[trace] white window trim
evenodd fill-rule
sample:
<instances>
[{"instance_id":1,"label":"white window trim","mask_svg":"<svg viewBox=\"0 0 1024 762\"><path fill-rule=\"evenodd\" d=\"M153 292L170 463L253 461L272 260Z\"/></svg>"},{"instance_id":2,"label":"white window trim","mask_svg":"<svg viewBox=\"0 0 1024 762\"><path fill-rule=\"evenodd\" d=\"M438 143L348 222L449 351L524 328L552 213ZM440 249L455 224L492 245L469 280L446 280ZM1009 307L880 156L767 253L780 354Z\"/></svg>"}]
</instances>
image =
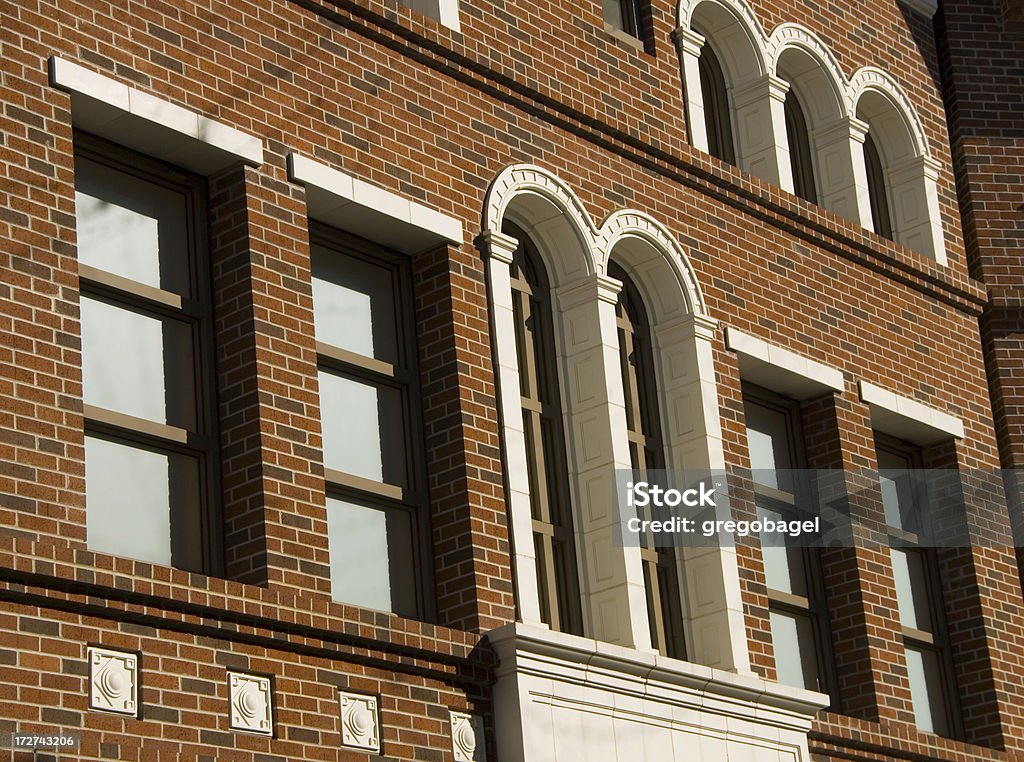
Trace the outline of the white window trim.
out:
<instances>
[{"instance_id":1,"label":"white window trim","mask_svg":"<svg viewBox=\"0 0 1024 762\"><path fill-rule=\"evenodd\" d=\"M831 393L842 393L845 388L843 374L839 369L805 357L780 346L775 345L731 327L725 327L725 339L727 348L736 353L739 360L741 377L745 380L795 400L805 400Z\"/></svg>"},{"instance_id":2,"label":"white window trim","mask_svg":"<svg viewBox=\"0 0 1024 762\"><path fill-rule=\"evenodd\" d=\"M937 182L941 165L930 153L926 136L912 103L889 73L873 67L863 67L846 79L829 47L810 31L795 23L781 23L768 36L746 0L680 0L677 11L677 27L673 34L682 66L691 145L702 151L708 151L705 111L698 72L698 58L707 39L693 29L693 13L700 4L711 2L729 14L744 34L718 36L733 39L732 55L746 60L744 80L728 82L738 167L788 191L794 192L783 106L789 84L778 76L779 57L788 47L799 46L814 59L839 94L842 113L830 124L817 125L813 135L815 166L833 166L832 176L824 178L819 189L823 206L871 230L870 204L861 146L867 126L855 118L859 96L868 88L884 94L909 130L914 152L886 169L895 240L944 267L947 259ZM905 0L911 8L930 17L935 7L934 0ZM716 50L724 65L730 50Z\"/></svg>"},{"instance_id":3,"label":"white window trim","mask_svg":"<svg viewBox=\"0 0 1024 762\"><path fill-rule=\"evenodd\" d=\"M238 163L259 167L263 162L263 142L256 137L96 72L64 58L54 56L49 59L50 80L52 85L71 94L72 102L71 114L73 126L142 153L175 164L203 175L209 175Z\"/></svg>"},{"instance_id":4,"label":"white window trim","mask_svg":"<svg viewBox=\"0 0 1024 762\"><path fill-rule=\"evenodd\" d=\"M541 627L533 550L530 489L526 475L526 453L519 393L519 372L509 270L517 241L499 232L510 203L523 194L511 216L551 257L547 270L553 286L556 325L561 325L563 362L570 351L579 358L573 366L582 371L582 353L592 356L595 372L583 396L576 387L580 379L561 374L569 464L576 480L572 497L578 539L588 535L587 545L578 548L583 614L588 636L642 650L651 647L639 548L616 551L610 533L611 469L630 467L619 363L614 293L619 283L603 276L609 256L632 237L649 245L650 258L637 269L655 277L648 308L660 310L660 322L651 328L661 361L659 399L663 417L669 467L724 469L725 465L713 356L716 321L708 315L703 296L686 256L670 232L646 214L633 210L617 210L598 229L574 192L547 170L533 165L513 165L493 180L484 203L484 229L476 241L486 261L503 440L507 467L510 532L513 538L517 604L523 623ZM688 659L749 675L750 668L735 548L696 549L686 555L686 627ZM587 593L587 564L610 580ZM594 436L583 437L585 425L593 425ZM542 216L531 226L530 209ZM575 331L575 347L566 343Z\"/></svg>"},{"instance_id":5,"label":"white window trim","mask_svg":"<svg viewBox=\"0 0 1024 762\"><path fill-rule=\"evenodd\" d=\"M905 396L900 395L869 382L861 380L859 384L860 400L870 406L872 428L886 434L922 446L928 446L952 439L964 439L965 428L962 420L954 416Z\"/></svg>"},{"instance_id":6,"label":"white window trim","mask_svg":"<svg viewBox=\"0 0 1024 762\"><path fill-rule=\"evenodd\" d=\"M462 245L463 229L461 221L424 205L407 199L322 163L293 152L288 157L288 171L290 180L306 186L308 216L331 226L354 234L396 251L407 254L419 254L446 244Z\"/></svg>"}]
</instances>

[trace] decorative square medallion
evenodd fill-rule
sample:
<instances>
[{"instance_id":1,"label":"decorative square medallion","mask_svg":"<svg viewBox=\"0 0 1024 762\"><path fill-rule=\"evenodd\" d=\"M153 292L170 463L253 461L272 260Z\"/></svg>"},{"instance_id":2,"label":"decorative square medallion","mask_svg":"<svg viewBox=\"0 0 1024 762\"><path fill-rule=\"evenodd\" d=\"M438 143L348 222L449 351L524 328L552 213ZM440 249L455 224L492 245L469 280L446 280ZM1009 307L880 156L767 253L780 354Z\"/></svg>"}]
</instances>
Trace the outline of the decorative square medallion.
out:
<instances>
[{"instance_id":1,"label":"decorative square medallion","mask_svg":"<svg viewBox=\"0 0 1024 762\"><path fill-rule=\"evenodd\" d=\"M228 678L230 709L230 727L233 729L267 735L273 735L273 725L271 682L269 677L233 672L228 672Z\"/></svg>"},{"instance_id":2,"label":"decorative square medallion","mask_svg":"<svg viewBox=\"0 0 1024 762\"><path fill-rule=\"evenodd\" d=\"M138 657L136 653L111 650L97 647L88 647L88 656L90 675L90 688L89 707L93 709L137 717L138 665Z\"/></svg>"},{"instance_id":3,"label":"decorative square medallion","mask_svg":"<svg viewBox=\"0 0 1024 762\"><path fill-rule=\"evenodd\" d=\"M455 762L486 762L482 717L454 711L450 711L450 722L453 753Z\"/></svg>"},{"instance_id":4,"label":"decorative square medallion","mask_svg":"<svg viewBox=\"0 0 1024 762\"><path fill-rule=\"evenodd\" d=\"M381 747L377 700L376 696L340 692L340 699L342 734L342 744L347 747L380 752Z\"/></svg>"}]
</instances>

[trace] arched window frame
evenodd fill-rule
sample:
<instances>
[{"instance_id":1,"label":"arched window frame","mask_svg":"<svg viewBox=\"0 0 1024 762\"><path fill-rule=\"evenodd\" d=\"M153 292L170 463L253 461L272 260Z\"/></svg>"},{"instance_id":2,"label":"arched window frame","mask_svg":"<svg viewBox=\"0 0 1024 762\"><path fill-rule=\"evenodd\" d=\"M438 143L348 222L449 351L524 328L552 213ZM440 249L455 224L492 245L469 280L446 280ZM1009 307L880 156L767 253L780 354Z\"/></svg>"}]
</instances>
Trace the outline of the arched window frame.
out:
<instances>
[{"instance_id":1,"label":"arched window frame","mask_svg":"<svg viewBox=\"0 0 1024 762\"><path fill-rule=\"evenodd\" d=\"M768 38L745 0L680 0L674 37L680 57L686 97L688 133L693 147L719 156L728 154L721 146L721 130L711 130L720 123L721 87L701 86L711 79L706 59L702 65L702 51L710 45L721 66L732 124L744 127L732 129L736 167L803 197L810 197L807 178L815 177L817 203L869 229L875 230L863 143L869 129L881 159L892 222L892 239L943 266L947 262L938 196L938 162L930 156L927 141L911 103L889 74L873 67L864 67L847 79L829 49L814 34L793 23L779 24ZM802 170L808 156L791 158L791 152L803 151L802 136L789 137L786 103L795 84L780 67L780 57L797 47L816 64L816 77L832 91L825 100L834 102L828 114L810 114L807 109L820 103L820 97L802 99L813 175ZM884 118L869 118L858 113L859 100L866 93L880 93L888 104ZM906 138L872 124L879 121L901 125ZM896 144L909 141L912 151L901 150ZM799 189L793 171L802 175Z\"/></svg>"},{"instance_id":2,"label":"arched window frame","mask_svg":"<svg viewBox=\"0 0 1024 762\"><path fill-rule=\"evenodd\" d=\"M551 278L574 515L585 635L596 640L644 650L651 648L639 547L622 548L615 538L614 472L630 468L615 316L619 282L605 275L609 253L618 252L644 297L652 321L667 458L669 468L725 469L713 357L714 321L709 318L695 275L674 237L644 213L624 210L611 215L599 229L569 188L544 168L517 164L501 172L491 184L484 207L484 229L476 241L486 259L507 484L507 495L518 612L524 625L542 626L534 565L530 487L525 476L525 437L522 429L510 270L518 241L500 232L504 219L515 221L536 243ZM719 548L687 556L684 599L698 601L686 611L688 657L695 662L750 675L735 548Z\"/></svg>"},{"instance_id":3,"label":"arched window frame","mask_svg":"<svg viewBox=\"0 0 1024 762\"><path fill-rule=\"evenodd\" d=\"M567 479L566 446L562 422L563 416L549 281L544 264L528 234L512 222L506 221L501 231L519 241L510 267L524 433L526 437L526 462L532 500L532 527L541 620L555 630L582 635L582 623L572 507Z\"/></svg>"},{"instance_id":4,"label":"arched window frame","mask_svg":"<svg viewBox=\"0 0 1024 762\"><path fill-rule=\"evenodd\" d=\"M850 109L863 129L863 141L869 134L877 153L877 164L869 168L869 147L860 152L864 183L862 202L866 226L885 236L885 224L875 225L876 216L888 209L891 222L890 239L931 259L938 265L945 265L947 261L938 194L939 163L931 157L927 139L910 101L895 81L883 71L870 66L856 71L849 84ZM878 179L879 167L885 182ZM869 183L869 172L875 173Z\"/></svg>"}]
</instances>

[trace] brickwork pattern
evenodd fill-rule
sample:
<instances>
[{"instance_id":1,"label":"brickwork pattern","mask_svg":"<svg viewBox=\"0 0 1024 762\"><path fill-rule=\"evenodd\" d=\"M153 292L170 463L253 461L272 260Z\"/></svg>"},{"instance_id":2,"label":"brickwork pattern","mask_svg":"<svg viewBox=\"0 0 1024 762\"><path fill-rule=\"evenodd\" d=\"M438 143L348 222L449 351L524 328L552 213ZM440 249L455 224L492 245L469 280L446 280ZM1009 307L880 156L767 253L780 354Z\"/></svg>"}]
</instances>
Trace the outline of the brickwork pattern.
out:
<instances>
[{"instance_id":1,"label":"brickwork pattern","mask_svg":"<svg viewBox=\"0 0 1024 762\"><path fill-rule=\"evenodd\" d=\"M688 251L712 315L723 322L960 417L968 434L955 456L963 469L999 464L978 324L987 295L967 267L960 225L939 82L942 64L927 23L893 0L856 0L840 7L758 0L751 4L766 30L788 20L801 22L828 42L846 73L873 63L892 73L911 97L941 168L938 188L951 266L945 269L687 146L678 59L670 41L675 8L664 0L651 2L652 56L604 34L599 8L552 2L462 2L462 35L384 0L276 2L132 5L40 2L4 8L0 28L0 332L0 557L5 599L20 608L0 620L12 644L0 650L3 706L44 724L43 705L59 693L95 756L201 753L196 744L227 745L226 717L198 715L225 691L220 669L239 666L278 675L280 738L246 737L232 757L339 755L331 676L383 696L388 754L403 759L445 758L441 714L451 708L484 711L490 666L478 632L511 620L513 612L483 264L469 242L414 258L419 357L430 477L439 627L330 602L304 193L286 180L285 156L296 151L458 218L473 237L489 180L511 161L540 163L568 181L595 220L628 206L662 220ZM54 54L264 139L266 164L210 178L228 581L87 552L70 99L48 85L46 59ZM883 559L857 553L825 566L847 583L834 589L833 625L842 643L869 633L866 645L843 656L862 676L841 678L845 715L822 715L811 748L828 759L875 758L1006 759L1005 753L920 735L908 724L906 676L893 642L895 598ZM970 739L1022 751L1021 593L1009 554L992 551L962 559L949 570L965 616L956 626L973 660L985 660L980 685L960 679L961 703L977 707ZM145 655L143 702L158 714L140 723L81 712L85 694L77 663L87 642L138 649ZM761 552L751 543L738 549L750 653L756 672L774 677ZM874 462L865 411L850 385L833 409L808 407L809 421L837 420L841 450L821 448L821 459L861 466ZM727 463L742 465L747 459L737 361L719 342L715 353ZM276 623L294 643L360 637L312 653L248 646L253 631ZM198 627L204 618L228 622L217 636L115 621L150 611ZM995 172L985 193L1013 193ZM1013 237L1004 230L985 244L996 250ZM99 612L85 606L105 597L112 602ZM1003 417L1000 437L1018 424ZM986 726L981 707L999 714ZM220 665L217 653L241 654Z\"/></svg>"}]
</instances>

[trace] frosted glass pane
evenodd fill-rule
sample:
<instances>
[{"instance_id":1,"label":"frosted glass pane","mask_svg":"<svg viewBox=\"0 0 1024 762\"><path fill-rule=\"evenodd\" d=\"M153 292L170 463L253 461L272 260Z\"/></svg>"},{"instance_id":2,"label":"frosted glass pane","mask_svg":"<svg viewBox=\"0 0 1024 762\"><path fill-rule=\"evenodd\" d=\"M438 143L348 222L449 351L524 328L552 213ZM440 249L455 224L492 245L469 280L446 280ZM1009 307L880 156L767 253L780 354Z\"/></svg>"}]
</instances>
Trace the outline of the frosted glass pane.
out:
<instances>
[{"instance_id":1,"label":"frosted glass pane","mask_svg":"<svg viewBox=\"0 0 1024 762\"><path fill-rule=\"evenodd\" d=\"M376 508L329 497L327 501L328 539L331 568L332 597L337 601L407 615L415 615L415 592L417 583L412 572L413 549L410 516L402 511Z\"/></svg>"},{"instance_id":2,"label":"frosted glass pane","mask_svg":"<svg viewBox=\"0 0 1024 762\"><path fill-rule=\"evenodd\" d=\"M804 551L798 547L788 547L776 536L762 537L762 551L767 587L776 590L806 597L808 593L804 556ZM783 514L758 505L758 518L769 518L775 521L783 520Z\"/></svg>"},{"instance_id":3,"label":"frosted glass pane","mask_svg":"<svg viewBox=\"0 0 1024 762\"><path fill-rule=\"evenodd\" d=\"M189 270L187 241L188 231L186 202L183 194L86 159L78 158L76 162L76 211L79 261L83 263L144 284L185 295L189 292Z\"/></svg>"},{"instance_id":4,"label":"frosted glass pane","mask_svg":"<svg viewBox=\"0 0 1024 762\"><path fill-rule=\"evenodd\" d=\"M312 268L315 333L318 341L366 356L392 363L398 363L393 274L391 270L333 250L314 246L312 254Z\"/></svg>"},{"instance_id":5,"label":"frosted glass pane","mask_svg":"<svg viewBox=\"0 0 1024 762\"><path fill-rule=\"evenodd\" d=\"M401 393L396 389L372 384L321 370L319 376L324 446L324 464L328 468L380 482L404 486L406 481L405 441L404 437Z\"/></svg>"},{"instance_id":6,"label":"frosted glass pane","mask_svg":"<svg viewBox=\"0 0 1024 762\"><path fill-rule=\"evenodd\" d=\"M928 632L932 630L928 592L928 582L924 564L925 560L921 552L890 548L900 621L903 626Z\"/></svg>"},{"instance_id":7,"label":"frosted glass pane","mask_svg":"<svg viewBox=\"0 0 1024 762\"><path fill-rule=\"evenodd\" d=\"M757 484L789 492L793 491L792 480L788 474L778 474L775 470L787 470L793 468L785 414L780 411L774 410L748 401L745 406L748 445L753 479Z\"/></svg>"},{"instance_id":8,"label":"frosted glass pane","mask_svg":"<svg viewBox=\"0 0 1024 762\"><path fill-rule=\"evenodd\" d=\"M155 318L82 295L81 308L84 401L89 404L153 421L195 430L196 422L192 336L189 326L179 321Z\"/></svg>"},{"instance_id":9,"label":"frosted glass pane","mask_svg":"<svg viewBox=\"0 0 1024 762\"><path fill-rule=\"evenodd\" d=\"M621 0L602 0L603 19L607 22L618 29L624 29L624 23L622 9Z\"/></svg>"},{"instance_id":10,"label":"frosted glass pane","mask_svg":"<svg viewBox=\"0 0 1024 762\"><path fill-rule=\"evenodd\" d=\"M817 659L812 622L807 617L776 611L770 611L770 623L778 677L779 682L797 687L818 690Z\"/></svg>"},{"instance_id":11,"label":"frosted glass pane","mask_svg":"<svg viewBox=\"0 0 1024 762\"><path fill-rule=\"evenodd\" d=\"M190 522L184 512L198 507L198 462L192 458L155 452L95 437L85 437L87 546L92 550L164 565L172 564L172 512L180 526L174 529L183 542L178 565L197 569L202 553L194 535L189 534L190 525L194 527L196 522Z\"/></svg>"},{"instance_id":12,"label":"frosted glass pane","mask_svg":"<svg viewBox=\"0 0 1024 762\"><path fill-rule=\"evenodd\" d=\"M880 484L886 521L889 526L914 532L918 530L916 496L912 479L911 464L908 458L880 449L877 454Z\"/></svg>"},{"instance_id":13,"label":"frosted glass pane","mask_svg":"<svg viewBox=\"0 0 1024 762\"><path fill-rule=\"evenodd\" d=\"M940 667L937 654L933 651L914 648L908 646L905 651L912 704L916 724L921 731L948 734L948 724L945 697L943 691Z\"/></svg>"}]
</instances>

